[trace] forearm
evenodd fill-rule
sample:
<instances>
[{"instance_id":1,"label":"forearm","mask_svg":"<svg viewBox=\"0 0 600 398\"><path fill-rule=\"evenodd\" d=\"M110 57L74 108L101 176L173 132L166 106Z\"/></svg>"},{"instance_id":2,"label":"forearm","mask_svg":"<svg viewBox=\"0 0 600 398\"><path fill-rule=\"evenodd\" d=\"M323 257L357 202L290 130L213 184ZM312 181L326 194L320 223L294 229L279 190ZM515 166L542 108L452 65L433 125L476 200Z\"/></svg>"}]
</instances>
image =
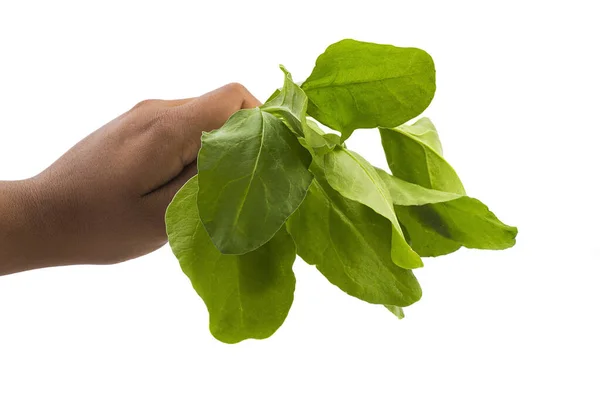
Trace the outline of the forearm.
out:
<instances>
[{"instance_id":1,"label":"forearm","mask_svg":"<svg viewBox=\"0 0 600 398\"><path fill-rule=\"evenodd\" d=\"M0 181L0 275L4 275L22 271L54 265L56 259L51 252L53 241L52 236L47 235L47 229L39 211L39 205L35 190L35 183L33 179L19 181Z\"/></svg>"}]
</instances>

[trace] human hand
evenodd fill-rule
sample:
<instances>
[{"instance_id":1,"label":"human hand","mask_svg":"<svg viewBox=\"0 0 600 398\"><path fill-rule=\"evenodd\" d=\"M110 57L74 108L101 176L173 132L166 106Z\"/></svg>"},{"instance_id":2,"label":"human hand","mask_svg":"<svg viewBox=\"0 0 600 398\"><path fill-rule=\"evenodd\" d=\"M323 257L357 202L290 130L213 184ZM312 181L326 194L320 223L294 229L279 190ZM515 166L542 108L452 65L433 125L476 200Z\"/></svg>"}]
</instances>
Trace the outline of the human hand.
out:
<instances>
[{"instance_id":1,"label":"human hand","mask_svg":"<svg viewBox=\"0 0 600 398\"><path fill-rule=\"evenodd\" d=\"M33 252L26 267L74 264L103 264L120 262L152 252L166 243L164 216L166 208L179 188L196 173L196 157L201 144L202 132L219 128L236 110L260 106L259 102L240 84L230 84L200 97L182 100L150 100L142 102L82 140L39 175L27 181L28 202L34 204L28 217L35 225L29 236L30 242L23 242L21 250Z\"/></svg>"}]
</instances>

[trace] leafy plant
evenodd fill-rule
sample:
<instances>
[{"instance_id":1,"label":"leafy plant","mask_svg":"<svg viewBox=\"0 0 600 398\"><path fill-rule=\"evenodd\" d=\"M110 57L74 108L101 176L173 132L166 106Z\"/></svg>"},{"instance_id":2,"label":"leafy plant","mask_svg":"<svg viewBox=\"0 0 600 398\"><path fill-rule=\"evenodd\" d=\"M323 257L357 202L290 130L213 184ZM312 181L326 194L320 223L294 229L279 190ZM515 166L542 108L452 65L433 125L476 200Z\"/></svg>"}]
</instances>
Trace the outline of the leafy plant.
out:
<instances>
[{"instance_id":1,"label":"leafy plant","mask_svg":"<svg viewBox=\"0 0 600 398\"><path fill-rule=\"evenodd\" d=\"M297 253L306 263L314 265L333 284L348 294L370 303L383 305L399 318L405 317L403 309L421 299L421 288L411 269L423 267L422 257L445 255L463 247L485 249L505 249L514 245L518 229L504 224L481 202L468 196L457 174L444 158L437 131L429 119L421 118L411 125L403 124L425 111L435 93L435 70L431 57L421 49L396 47L346 39L331 45L317 60L313 72L301 86L294 83L291 75L284 67L284 84L261 107L237 112L221 128L205 134L198 158L198 174L179 191L166 211L166 224L170 245L182 268L210 312L210 333L223 342L234 343L250 338L261 339L271 336L285 320L293 300L295 279L292 268ZM357 128L378 128L391 174L375 167L357 153L347 148L345 141ZM324 132L318 122L341 133Z\"/></svg>"}]
</instances>

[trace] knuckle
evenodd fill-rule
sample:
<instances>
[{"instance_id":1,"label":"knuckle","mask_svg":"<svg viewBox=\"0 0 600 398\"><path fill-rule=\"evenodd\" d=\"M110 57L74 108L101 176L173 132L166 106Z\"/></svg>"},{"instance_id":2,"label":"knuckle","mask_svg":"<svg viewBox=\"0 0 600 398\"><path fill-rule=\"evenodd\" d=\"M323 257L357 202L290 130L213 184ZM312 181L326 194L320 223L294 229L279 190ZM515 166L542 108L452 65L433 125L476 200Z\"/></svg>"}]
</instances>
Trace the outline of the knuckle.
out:
<instances>
[{"instance_id":1,"label":"knuckle","mask_svg":"<svg viewBox=\"0 0 600 398\"><path fill-rule=\"evenodd\" d=\"M163 100L155 99L146 99L139 102L135 105L133 107L131 110L134 111L134 110L145 111L160 108L162 104L163 106L164 101Z\"/></svg>"},{"instance_id":2,"label":"knuckle","mask_svg":"<svg viewBox=\"0 0 600 398\"><path fill-rule=\"evenodd\" d=\"M150 107L154 104L155 100L149 99L145 99L147 100L143 100L134 105L132 109L142 109Z\"/></svg>"},{"instance_id":3,"label":"knuckle","mask_svg":"<svg viewBox=\"0 0 600 398\"><path fill-rule=\"evenodd\" d=\"M247 88L245 86L238 82L232 82L224 86L225 89L243 96L245 96L248 92Z\"/></svg>"},{"instance_id":4,"label":"knuckle","mask_svg":"<svg viewBox=\"0 0 600 398\"><path fill-rule=\"evenodd\" d=\"M136 129L142 132L145 132L153 136L164 133L173 118L169 112L169 108L162 106L164 100L148 99L139 102L132 108L128 114L133 123L137 127Z\"/></svg>"}]
</instances>

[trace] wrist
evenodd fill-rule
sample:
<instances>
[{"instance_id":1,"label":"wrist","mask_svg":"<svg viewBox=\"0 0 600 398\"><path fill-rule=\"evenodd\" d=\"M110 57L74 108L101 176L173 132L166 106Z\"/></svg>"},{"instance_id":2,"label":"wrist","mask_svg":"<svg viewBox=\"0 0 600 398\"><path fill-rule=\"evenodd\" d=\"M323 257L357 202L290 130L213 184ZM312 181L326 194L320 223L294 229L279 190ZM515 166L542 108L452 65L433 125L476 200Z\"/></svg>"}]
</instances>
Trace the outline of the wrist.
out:
<instances>
[{"instance_id":1,"label":"wrist","mask_svg":"<svg viewBox=\"0 0 600 398\"><path fill-rule=\"evenodd\" d=\"M42 202L43 198L40 179L36 177L25 180L17 181L0 182L0 275L12 273L55 265L57 260L53 254L53 247L55 238L58 231L53 231L42 211Z\"/></svg>"},{"instance_id":2,"label":"wrist","mask_svg":"<svg viewBox=\"0 0 600 398\"><path fill-rule=\"evenodd\" d=\"M23 270L27 261L28 250L24 250L31 225L30 218L30 214L33 209L30 192L31 186L28 180L21 181L4 181L0 182L0 274L6 274L16 272Z\"/></svg>"}]
</instances>

